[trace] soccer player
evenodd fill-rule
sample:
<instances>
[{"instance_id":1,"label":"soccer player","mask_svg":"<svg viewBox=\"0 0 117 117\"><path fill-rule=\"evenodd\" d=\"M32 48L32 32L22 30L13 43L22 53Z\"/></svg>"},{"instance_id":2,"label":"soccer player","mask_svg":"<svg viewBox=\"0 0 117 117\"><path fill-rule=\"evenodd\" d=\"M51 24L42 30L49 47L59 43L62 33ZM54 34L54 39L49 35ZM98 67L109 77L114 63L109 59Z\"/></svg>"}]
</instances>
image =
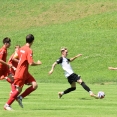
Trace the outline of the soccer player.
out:
<instances>
[{"instance_id":1,"label":"soccer player","mask_svg":"<svg viewBox=\"0 0 117 117\"><path fill-rule=\"evenodd\" d=\"M16 69L19 61L19 59L18 58L14 58L15 54L17 57L17 53L20 48L20 45L16 45L15 47L15 51L10 57L8 61L8 64L12 64L10 65L14 66L14 70L13 68L10 68L10 72L14 77L15 74L15 70L16 72L15 67Z\"/></svg>"},{"instance_id":2,"label":"soccer player","mask_svg":"<svg viewBox=\"0 0 117 117\"><path fill-rule=\"evenodd\" d=\"M17 55L17 53L20 47L20 45L16 45L15 47L15 51L10 57L8 61L8 64L10 64L15 67L9 69L9 71L13 78L15 74L15 73L19 60L18 58L14 58L15 55ZM12 81L11 84L11 89L10 96L12 92L13 94L14 89L15 91L15 87ZM13 80L14 82L14 79Z\"/></svg>"},{"instance_id":3,"label":"soccer player","mask_svg":"<svg viewBox=\"0 0 117 117\"><path fill-rule=\"evenodd\" d=\"M8 37L7 37L3 39L3 46L0 50L0 80L6 79L9 83L12 83L13 81L13 79L11 75L9 75L9 68L10 68L14 67L12 65L7 63L6 61L7 55L7 48L9 48L11 44L9 43L11 43L11 39Z\"/></svg>"},{"instance_id":4,"label":"soccer player","mask_svg":"<svg viewBox=\"0 0 117 117\"><path fill-rule=\"evenodd\" d=\"M26 36L26 43L23 47L22 46L19 50L17 54L19 59L18 65L15 73L14 80L14 84L16 87L15 91L13 92L8 100L4 106L4 109L7 110L12 110L11 105L15 100L16 99L21 107L23 108L22 99L27 96L32 92L37 89L38 86L36 81L32 75L28 72L28 69L29 65L34 66L41 65L41 61L37 60L39 61L35 62L33 60L33 53L31 47L32 43L33 45L34 40L34 36L31 34L30 34ZM25 84L32 85L26 89L21 95L19 95L21 92L24 85Z\"/></svg>"},{"instance_id":5,"label":"soccer player","mask_svg":"<svg viewBox=\"0 0 117 117\"><path fill-rule=\"evenodd\" d=\"M76 82L80 84L88 93L89 91L90 96L97 98L98 98L97 95L95 95L85 83L85 82L82 81L81 76L78 75L74 73L70 64L70 62L71 62L77 58L83 55L81 54L79 54L74 57L69 59L67 58L66 58L68 54L68 49L66 48L62 48L61 51L61 56L57 61L53 63L51 70L50 69L49 74L52 74L56 65L59 64L61 64L62 67L65 72L65 76L70 84L71 86L71 87L62 92L59 92L58 95L60 99L64 94L70 93L72 91L76 90Z\"/></svg>"}]
</instances>

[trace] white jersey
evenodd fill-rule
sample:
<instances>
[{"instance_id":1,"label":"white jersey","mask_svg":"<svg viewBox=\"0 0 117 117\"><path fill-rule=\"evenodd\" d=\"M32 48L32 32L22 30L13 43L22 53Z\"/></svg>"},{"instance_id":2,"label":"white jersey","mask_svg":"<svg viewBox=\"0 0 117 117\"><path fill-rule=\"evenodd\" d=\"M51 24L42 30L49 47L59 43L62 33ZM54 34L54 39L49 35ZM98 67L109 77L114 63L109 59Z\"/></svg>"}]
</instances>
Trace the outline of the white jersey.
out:
<instances>
[{"instance_id":1,"label":"white jersey","mask_svg":"<svg viewBox=\"0 0 117 117\"><path fill-rule=\"evenodd\" d=\"M74 73L71 67L70 63L70 59L68 59L64 57L61 57L56 61L59 65L60 63L62 67L65 72L65 76L68 77L73 73Z\"/></svg>"}]
</instances>

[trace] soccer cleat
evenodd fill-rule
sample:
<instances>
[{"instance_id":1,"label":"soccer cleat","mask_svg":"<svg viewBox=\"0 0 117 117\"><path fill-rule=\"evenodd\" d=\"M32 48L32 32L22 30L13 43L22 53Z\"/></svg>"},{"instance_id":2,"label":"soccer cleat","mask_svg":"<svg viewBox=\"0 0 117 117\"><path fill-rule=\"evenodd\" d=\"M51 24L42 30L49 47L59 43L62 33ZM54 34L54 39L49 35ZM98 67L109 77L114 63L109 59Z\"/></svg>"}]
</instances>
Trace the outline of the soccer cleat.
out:
<instances>
[{"instance_id":1,"label":"soccer cleat","mask_svg":"<svg viewBox=\"0 0 117 117\"><path fill-rule=\"evenodd\" d=\"M62 96L62 93L60 91L58 94L58 95L59 100Z\"/></svg>"},{"instance_id":2,"label":"soccer cleat","mask_svg":"<svg viewBox=\"0 0 117 117\"><path fill-rule=\"evenodd\" d=\"M4 106L4 110L12 111L13 109L9 106L11 105L5 104Z\"/></svg>"},{"instance_id":3,"label":"soccer cleat","mask_svg":"<svg viewBox=\"0 0 117 117\"><path fill-rule=\"evenodd\" d=\"M16 99L19 104L20 107L23 108L22 100L21 96L18 96L17 99Z\"/></svg>"}]
</instances>

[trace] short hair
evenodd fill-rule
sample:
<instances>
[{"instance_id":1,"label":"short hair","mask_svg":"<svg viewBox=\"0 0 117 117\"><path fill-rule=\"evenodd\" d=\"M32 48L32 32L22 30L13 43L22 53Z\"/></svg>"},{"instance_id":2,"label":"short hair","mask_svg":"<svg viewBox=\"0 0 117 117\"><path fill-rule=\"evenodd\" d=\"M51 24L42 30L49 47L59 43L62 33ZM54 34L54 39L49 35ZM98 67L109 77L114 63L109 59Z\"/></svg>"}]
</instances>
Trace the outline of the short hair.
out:
<instances>
[{"instance_id":1,"label":"short hair","mask_svg":"<svg viewBox=\"0 0 117 117\"><path fill-rule=\"evenodd\" d=\"M21 46L20 45L16 45L15 48L20 48Z\"/></svg>"},{"instance_id":2,"label":"short hair","mask_svg":"<svg viewBox=\"0 0 117 117\"><path fill-rule=\"evenodd\" d=\"M65 51L65 50L69 50L65 47L64 47L60 49L61 53Z\"/></svg>"},{"instance_id":3,"label":"short hair","mask_svg":"<svg viewBox=\"0 0 117 117\"><path fill-rule=\"evenodd\" d=\"M12 42L11 41L11 40L9 37L5 37L3 40L3 44L8 43Z\"/></svg>"},{"instance_id":4,"label":"short hair","mask_svg":"<svg viewBox=\"0 0 117 117\"><path fill-rule=\"evenodd\" d=\"M31 34L30 34L26 36L26 43L32 43L34 39L34 36Z\"/></svg>"}]
</instances>

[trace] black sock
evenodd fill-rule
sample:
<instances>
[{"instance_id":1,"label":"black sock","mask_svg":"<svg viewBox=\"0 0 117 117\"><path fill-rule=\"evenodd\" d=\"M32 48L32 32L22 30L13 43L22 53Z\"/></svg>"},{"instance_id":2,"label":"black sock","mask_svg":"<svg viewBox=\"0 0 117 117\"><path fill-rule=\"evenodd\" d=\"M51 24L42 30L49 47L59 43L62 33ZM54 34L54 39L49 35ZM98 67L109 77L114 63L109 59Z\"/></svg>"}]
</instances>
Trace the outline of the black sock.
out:
<instances>
[{"instance_id":1,"label":"black sock","mask_svg":"<svg viewBox=\"0 0 117 117\"><path fill-rule=\"evenodd\" d=\"M81 84L84 89L88 92L90 91L90 89L83 81Z\"/></svg>"},{"instance_id":2,"label":"black sock","mask_svg":"<svg viewBox=\"0 0 117 117\"><path fill-rule=\"evenodd\" d=\"M64 94L66 94L72 91L76 90L76 87L72 87L67 89L64 91Z\"/></svg>"}]
</instances>

